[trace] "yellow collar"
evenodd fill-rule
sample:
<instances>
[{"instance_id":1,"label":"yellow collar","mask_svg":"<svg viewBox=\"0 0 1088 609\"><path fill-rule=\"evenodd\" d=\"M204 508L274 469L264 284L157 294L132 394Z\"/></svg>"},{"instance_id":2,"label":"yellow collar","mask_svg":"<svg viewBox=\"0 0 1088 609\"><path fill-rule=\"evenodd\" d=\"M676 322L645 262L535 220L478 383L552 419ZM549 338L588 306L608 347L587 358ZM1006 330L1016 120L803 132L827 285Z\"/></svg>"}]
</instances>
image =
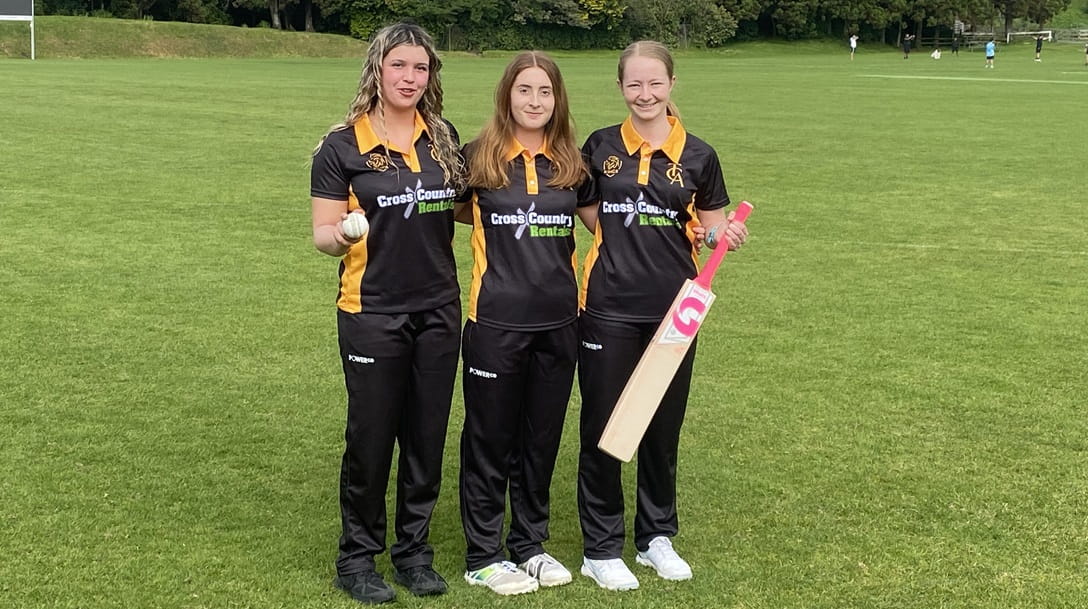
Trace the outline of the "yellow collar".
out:
<instances>
[{"instance_id":1,"label":"yellow collar","mask_svg":"<svg viewBox=\"0 0 1088 609\"><path fill-rule=\"evenodd\" d=\"M360 154L364 154L370 152L379 146L383 145L374 131L369 118L369 114L364 114L355 122L354 127L355 133ZM413 144L417 141L423 132L427 131L427 125L418 110L415 114L415 126L412 140ZM409 152L395 149L391 143L387 145L387 150L405 153Z\"/></svg>"},{"instance_id":2,"label":"yellow collar","mask_svg":"<svg viewBox=\"0 0 1088 609\"><path fill-rule=\"evenodd\" d=\"M522 154L529 155L529 151L517 138L512 136L507 146L505 159L508 163ZM550 160L553 160L550 153L546 136L538 153L542 154Z\"/></svg>"},{"instance_id":3,"label":"yellow collar","mask_svg":"<svg viewBox=\"0 0 1088 609\"><path fill-rule=\"evenodd\" d=\"M672 115L667 117L671 127L670 133L660 148L672 162L679 163L686 139L686 132L678 119ZM632 155L644 145L649 146L648 142L636 131L629 115L622 124L620 130L628 154Z\"/></svg>"}]
</instances>

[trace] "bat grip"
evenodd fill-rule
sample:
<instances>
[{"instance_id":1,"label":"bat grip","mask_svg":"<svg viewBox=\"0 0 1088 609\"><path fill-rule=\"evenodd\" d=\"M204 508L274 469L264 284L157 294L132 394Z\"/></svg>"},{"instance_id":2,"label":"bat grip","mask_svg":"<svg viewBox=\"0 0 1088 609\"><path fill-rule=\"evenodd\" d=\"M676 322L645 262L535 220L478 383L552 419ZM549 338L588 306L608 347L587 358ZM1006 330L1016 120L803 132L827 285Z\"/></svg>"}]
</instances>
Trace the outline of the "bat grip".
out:
<instances>
[{"instance_id":1,"label":"bat grip","mask_svg":"<svg viewBox=\"0 0 1088 609\"><path fill-rule=\"evenodd\" d=\"M696 283L707 289L710 289L711 282L728 249L728 245L723 240L718 243L705 266L695 279ZM738 206L734 214L733 221L744 223L754 207L748 201L742 201Z\"/></svg>"}]
</instances>

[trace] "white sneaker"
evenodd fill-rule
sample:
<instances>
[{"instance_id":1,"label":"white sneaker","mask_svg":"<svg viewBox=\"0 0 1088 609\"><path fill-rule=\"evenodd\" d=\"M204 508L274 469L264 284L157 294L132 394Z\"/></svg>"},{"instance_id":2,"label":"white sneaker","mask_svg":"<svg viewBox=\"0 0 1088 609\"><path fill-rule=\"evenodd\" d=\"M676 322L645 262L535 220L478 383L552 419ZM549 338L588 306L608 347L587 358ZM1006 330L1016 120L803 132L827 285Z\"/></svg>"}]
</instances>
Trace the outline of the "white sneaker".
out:
<instances>
[{"instance_id":1,"label":"white sneaker","mask_svg":"<svg viewBox=\"0 0 1088 609\"><path fill-rule=\"evenodd\" d=\"M598 560L585 558L580 572L595 581L600 587L614 591L633 590L639 588L639 581L620 558Z\"/></svg>"},{"instance_id":2,"label":"white sneaker","mask_svg":"<svg viewBox=\"0 0 1088 609\"><path fill-rule=\"evenodd\" d=\"M563 585L572 582L572 574L558 560L546 553L542 553L532 557L517 567L537 580L542 587L549 587Z\"/></svg>"},{"instance_id":3,"label":"white sneaker","mask_svg":"<svg viewBox=\"0 0 1088 609\"><path fill-rule=\"evenodd\" d=\"M524 572L516 568L514 564L508 561L500 561L474 571L466 571L464 578L466 582L472 585L485 586L500 595L515 595L537 591L539 585L538 581Z\"/></svg>"},{"instance_id":4,"label":"white sneaker","mask_svg":"<svg viewBox=\"0 0 1088 609\"><path fill-rule=\"evenodd\" d=\"M691 579L693 574L689 564L680 557L672 547L671 541L668 537L660 536L650 541L647 551L638 553L635 560L638 564L654 568L659 576L667 580L678 581Z\"/></svg>"}]
</instances>

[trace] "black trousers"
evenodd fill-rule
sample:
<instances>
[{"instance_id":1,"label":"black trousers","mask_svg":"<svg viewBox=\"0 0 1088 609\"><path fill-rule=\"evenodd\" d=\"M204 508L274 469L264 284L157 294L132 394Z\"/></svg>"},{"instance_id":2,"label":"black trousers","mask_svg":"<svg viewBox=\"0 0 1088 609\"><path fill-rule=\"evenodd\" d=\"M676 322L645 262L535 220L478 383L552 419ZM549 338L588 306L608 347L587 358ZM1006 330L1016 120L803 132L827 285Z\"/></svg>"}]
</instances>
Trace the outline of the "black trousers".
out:
<instances>
[{"instance_id":1,"label":"black trousers","mask_svg":"<svg viewBox=\"0 0 1088 609\"><path fill-rule=\"evenodd\" d=\"M467 546L466 567L472 571L504 559L501 537L508 489L512 522L505 543L511 559L518 564L544 551L542 544L548 537L550 487L572 385L577 355L577 323L553 330L525 332L498 329L468 321L463 334L463 384L465 407L465 421L461 439L461 467L460 484L461 514Z\"/></svg>"},{"instance_id":2,"label":"black trousers","mask_svg":"<svg viewBox=\"0 0 1088 609\"><path fill-rule=\"evenodd\" d=\"M624 323L582 315L579 322L581 339L578 374L582 400L580 428L581 443L578 471L578 502L585 557L592 559L621 558L625 540L624 499L621 477L621 462L597 448L598 441L628 379L657 328L657 323ZM644 552L653 538L659 536L674 537L678 531L676 500L676 472L679 437L686 409L696 345L694 341L664 396L637 451L637 473L636 514L634 522L636 549Z\"/></svg>"},{"instance_id":3,"label":"black trousers","mask_svg":"<svg viewBox=\"0 0 1088 609\"><path fill-rule=\"evenodd\" d=\"M386 550L386 496L395 441L400 447L396 487L395 542L391 550L392 563L398 570L433 563L433 550L428 541L430 518L439 493L444 445L458 360L460 305L459 300L434 310L409 314L338 313L339 342L348 397L345 447L340 474L340 502L342 525L337 570L339 575L349 575L374 568L374 556Z\"/></svg>"}]
</instances>

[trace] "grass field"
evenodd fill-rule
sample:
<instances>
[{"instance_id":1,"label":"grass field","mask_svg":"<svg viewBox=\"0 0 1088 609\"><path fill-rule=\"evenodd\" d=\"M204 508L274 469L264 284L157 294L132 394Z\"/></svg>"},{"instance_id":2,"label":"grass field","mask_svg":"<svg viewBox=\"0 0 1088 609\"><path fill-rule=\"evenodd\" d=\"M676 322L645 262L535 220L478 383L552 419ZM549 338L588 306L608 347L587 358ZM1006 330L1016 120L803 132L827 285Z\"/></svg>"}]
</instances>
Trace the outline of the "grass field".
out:
<instances>
[{"instance_id":1,"label":"grass field","mask_svg":"<svg viewBox=\"0 0 1088 609\"><path fill-rule=\"evenodd\" d=\"M227 26L144 20L61 16L37 16L35 20L35 45L37 59L133 58L224 57L286 58L291 57L356 57L365 53L366 42L346 36L315 33L281 31L268 28L242 28ZM0 57L30 58L31 50L28 22L0 22Z\"/></svg>"},{"instance_id":2,"label":"grass field","mask_svg":"<svg viewBox=\"0 0 1088 609\"><path fill-rule=\"evenodd\" d=\"M679 53L676 97L689 129L718 148L732 197L753 201L752 239L718 274L719 301L703 333L680 462L680 549L696 569L693 582L669 585L639 568L643 588L623 595L601 591L580 575L569 587L503 600L460 582L463 549L456 490L460 397L447 436L446 479L432 529L438 568L452 582L449 596L421 601L400 590L401 607L850 608L1075 608L1088 600L1088 423L1083 408L1088 389L1088 232L1084 227L1084 131L1088 78L1083 49L1053 44L1035 64L1030 45L1001 48L993 71L976 51L937 61L864 45L851 63L843 45L753 43L714 53ZM336 494L345 397L335 340L336 261L316 252L309 241L308 155L320 134L343 114L356 86L357 59L0 60L0 463L0 606L16 608L349 608L356 604L330 586L339 525ZM624 118L624 108L614 85L615 53L560 54L581 135ZM491 92L508 55L446 58L447 115L468 137L489 113ZM579 404L575 393L554 484L551 552L573 568L582 553L573 493ZM463 280L470 270L467 231L460 227L456 245Z\"/></svg>"}]
</instances>

